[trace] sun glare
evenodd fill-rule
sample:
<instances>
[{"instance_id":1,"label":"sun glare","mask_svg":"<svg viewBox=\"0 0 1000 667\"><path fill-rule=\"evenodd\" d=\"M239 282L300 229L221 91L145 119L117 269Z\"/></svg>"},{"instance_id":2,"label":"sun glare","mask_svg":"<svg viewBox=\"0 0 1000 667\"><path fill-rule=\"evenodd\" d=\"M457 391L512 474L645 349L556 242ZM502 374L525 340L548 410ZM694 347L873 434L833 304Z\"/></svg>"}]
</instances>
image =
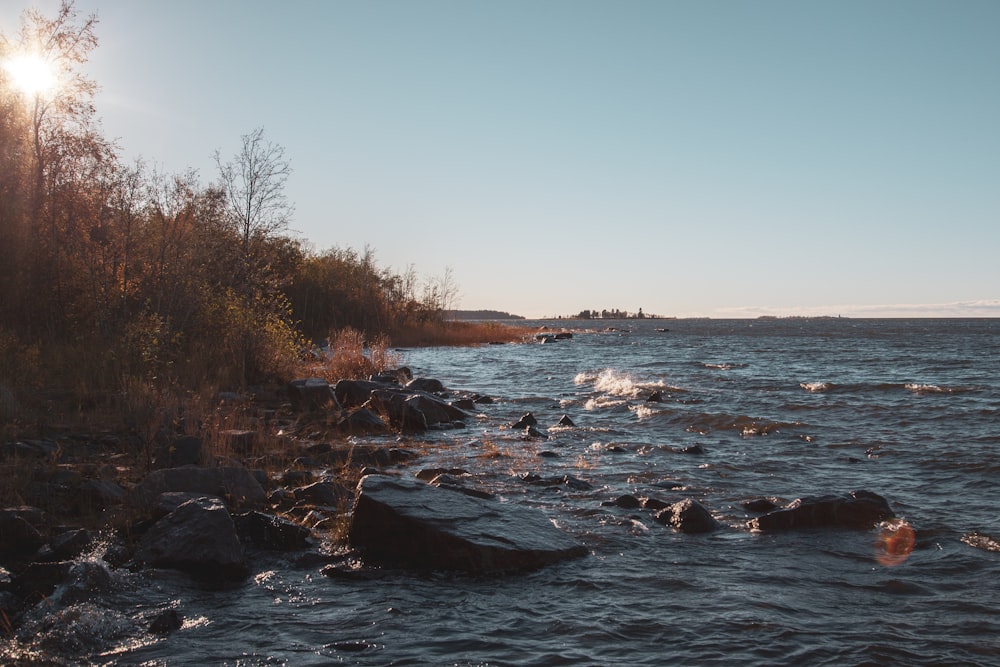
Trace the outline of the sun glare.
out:
<instances>
[{"instance_id":1,"label":"sun glare","mask_svg":"<svg viewBox=\"0 0 1000 667\"><path fill-rule=\"evenodd\" d=\"M11 57L4 61L3 66L8 75L13 86L28 96L33 96L46 93L55 88L57 81L56 73L50 63L35 54L25 54Z\"/></svg>"}]
</instances>

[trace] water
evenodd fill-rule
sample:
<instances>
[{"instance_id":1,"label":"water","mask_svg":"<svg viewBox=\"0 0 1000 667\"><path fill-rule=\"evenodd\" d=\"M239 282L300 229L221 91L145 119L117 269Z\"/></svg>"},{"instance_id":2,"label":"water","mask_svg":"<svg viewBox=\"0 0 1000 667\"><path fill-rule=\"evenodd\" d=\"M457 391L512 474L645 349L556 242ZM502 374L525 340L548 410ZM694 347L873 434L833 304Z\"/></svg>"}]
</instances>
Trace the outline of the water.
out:
<instances>
[{"instance_id":1,"label":"water","mask_svg":"<svg viewBox=\"0 0 1000 667\"><path fill-rule=\"evenodd\" d=\"M404 361L419 375L436 377L454 390L482 392L498 399L465 428L401 443L424 453L404 474L435 466L460 467L508 501L538 507L590 549L590 556L527 574L482 577L386 572L360 581L326 578L313 566L297 567L277 556L257 561L258 572L245 585L226 591L203 590L173 572L129 578L87 612L113 625L101 647L83 646L81 660L97 664L346 665L1000 665L1000 553L967 545L971 535L1000 536L996 506L1000 460L1000 320L922 320L785 319L614 322L622 331L590 329L556 343L406 351ZM748 533L742 501L760 496L782 498L866 489L882 495L917 531L917 546L905 561L891 568L876 561L876 532L826 530L766 535ZM653 521L651 513L602 505L624 493L668 500L693 496L709 508L725 527L708 535L681 535ZM127 632L136 617L173 604L186 618L184 628L163 638ZM519 475L529 472L585 479L591 489L527 485ZM528 440L507 426L531 410L550 439ZM564 413L576 426L553 427ZM656 390L663 402L645 401Z\"/></svg>"}]
</instances>

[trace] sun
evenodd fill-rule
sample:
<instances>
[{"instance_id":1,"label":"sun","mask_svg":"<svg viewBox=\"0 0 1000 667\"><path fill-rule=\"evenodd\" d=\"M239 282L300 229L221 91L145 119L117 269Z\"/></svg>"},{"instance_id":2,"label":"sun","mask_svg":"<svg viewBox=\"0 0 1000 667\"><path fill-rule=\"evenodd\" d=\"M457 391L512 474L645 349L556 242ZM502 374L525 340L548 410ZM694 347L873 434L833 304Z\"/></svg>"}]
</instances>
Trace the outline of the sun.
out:
<instances>
[{"instance_id":1,"label":"sun","mask_svg":"<svg viewBox=\"0 0 1000 667\"><path fill-rule=\"evenodd\" d=\"M5 59L3 66L9 77L12 85L26 95L31 96L42 95L52 90L56 87L58 80L53 66L43 58L34 54L20 54Z\"/></svg>"}]
</instances>

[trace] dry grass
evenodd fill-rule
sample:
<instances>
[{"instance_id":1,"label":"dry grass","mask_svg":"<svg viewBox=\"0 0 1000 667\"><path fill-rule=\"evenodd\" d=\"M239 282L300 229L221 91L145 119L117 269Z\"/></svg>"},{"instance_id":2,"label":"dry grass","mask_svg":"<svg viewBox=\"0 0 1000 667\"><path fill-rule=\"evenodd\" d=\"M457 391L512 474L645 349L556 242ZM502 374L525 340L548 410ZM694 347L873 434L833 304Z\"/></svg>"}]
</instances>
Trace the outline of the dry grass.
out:
<instances>
[{"instance_id":1,"label":"dry grass","mask_svg":"<svg viewBox=\"0 0 1000 667\"><path fill-rule=\"evenodd\" d=\"M391 338L394 345L401 347L464 346L471 346L495 343L523 342L534 334L527 328L492 321L472 322L446 321L444 322L430 322L408 327L403 331L393 332Z\"/></svg>"},{"instance_id":2,"label":"dry grass","mask_svg":"<svg viewBox=\"0 0 1000 667\"><path fill-rule=\"evenodd\" d=\"M348 328L331 334L327 355L320 357L313 357L303 361L297 371L298 377L315 377L322 378L333 384L340 379L361 379L388 369L397 368L401 363L401 356L389 349L389 340L383 336L379 336L373 341L367 341L362 332Z\"/></svg>"}]
</instances>

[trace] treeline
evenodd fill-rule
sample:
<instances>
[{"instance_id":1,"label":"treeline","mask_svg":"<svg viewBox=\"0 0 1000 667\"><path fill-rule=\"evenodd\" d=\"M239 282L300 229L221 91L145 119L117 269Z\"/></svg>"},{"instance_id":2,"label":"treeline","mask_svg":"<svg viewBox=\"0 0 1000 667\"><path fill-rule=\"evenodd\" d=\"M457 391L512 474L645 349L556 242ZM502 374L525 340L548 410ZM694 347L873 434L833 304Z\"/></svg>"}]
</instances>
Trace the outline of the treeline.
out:
<instances>
[{"instance_id":1,"label":"treeline","mask_svg":"<svg viewBox=\"0 0 1000 667\"><path fill-rule=\"evenodd\" d=\"M205 185L196 173L164 174L141 162L124 162L116 145L101 134L94 102L97 86L80 69L98 44L95 17L79 17L71 2L64 2L54 18L26 10L18 35L0 35L0 61L29 56L53 69L59 84L50 90L33 90L6 68L0 70L0 389L28 383L41 371L62 373L61 382L110 387L138 378L195 387L207 382L231 386L285 377L310 341L326 338L338 329L353 328L366 337L393 336L410 327L443 320L457 293L448 271L442 279L420 280L412 269L400 275L378 266L372 250L333 249L317 252L287 233L292 207L285 197L285 183L292 170L283 150L258 129L245 134L237 154L228 158L216 154L217 178Z\"/></svg>"},{"instance_id":2,"label":"treeline","mask_svg":"<svg viewBox=\"0 0 1000 667\"><path fill-rule=\"evenodd\" d=\"M600 311L594 310L584 310L571 317L571 319L655 319L660 317L656 315L648 315L644 314L641 308L635 313L630 313L626 311L618 309L605 309Z\"/></svg>"}]
</instances>

